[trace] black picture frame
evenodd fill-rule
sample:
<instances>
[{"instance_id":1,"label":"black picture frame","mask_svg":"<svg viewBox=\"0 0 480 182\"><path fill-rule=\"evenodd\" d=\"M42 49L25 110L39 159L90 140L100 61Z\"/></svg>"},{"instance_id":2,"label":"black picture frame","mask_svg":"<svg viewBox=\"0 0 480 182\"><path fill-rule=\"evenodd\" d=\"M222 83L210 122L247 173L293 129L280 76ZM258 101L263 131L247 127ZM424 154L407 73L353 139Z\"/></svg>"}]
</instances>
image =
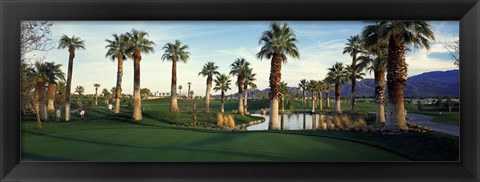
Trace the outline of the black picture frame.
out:
<instances>
[{"instance_id":1,"label":"black picture frame","mask_svg":"<svg viewBox=\"0 0 480 182\"><path fill-rule=\"evenodd\" d=\"M1 42L0 57L0 181L115 181L124 180L141 181L145 180L208 181L301 181L464 181L480 181L479 141L479 129L480 59L480 4L478 0L299 0L178 0L161 0L157 1L145 0L94 0L0 0L0 38ZM19 70L19 36L20 20L377 20L379 19L460 20L460 25L461 89L460 162L369 162L365 163L351 162L333 163L329 162L311 163L284 163L280 162L264 163L163 163L133 162L129 163L111 162L20 162L20 135Z\"/></svg>"}]
</instances>

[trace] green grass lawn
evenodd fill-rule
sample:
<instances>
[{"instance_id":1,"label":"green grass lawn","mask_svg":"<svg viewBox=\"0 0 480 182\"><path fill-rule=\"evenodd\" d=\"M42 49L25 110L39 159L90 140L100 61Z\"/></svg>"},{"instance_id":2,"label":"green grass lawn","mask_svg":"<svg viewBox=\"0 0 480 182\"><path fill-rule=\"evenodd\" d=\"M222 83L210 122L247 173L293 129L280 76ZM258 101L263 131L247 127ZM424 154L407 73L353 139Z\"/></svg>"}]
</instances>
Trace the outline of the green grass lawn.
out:
<instances>
[{"instance_id":1,"label":"green grass lawn","mask_svg":"<svg viewBox=\"0 0 480 182\"><path fill-rule=\"evenodd\" d=\"M87 108L86 120L79 120L78 115L74 114L71 121L62 123L44 122L42 129L36 129L34 117L22 117L22 160L95 161L393 161L416 160L458 160L458 137L454 137L437 133L416 133L397 135L387 135L357 132L337 131L227 131L175 126L174 123L180 123L193 122L191 101L179 100L180 113L168 113L169 99L143 100L143 120L139 122L130 120L130 109L122 107L122 114L112 115L107 115L105 105ZM212 114L204 114L199 111L197 118L199 123L216 123L216 114L221 106L219 100L211 100ZM266 107L267 102L263 100L249 101L249 108L253 111ZM236 123L243 123L259 119L254 117L240 116L234 114ZM236 109L236 101L228 101L225 105L225 111L230 112ZM198 105L203 106L202 101L198 99Z\"/></svg>"}]
</instances>

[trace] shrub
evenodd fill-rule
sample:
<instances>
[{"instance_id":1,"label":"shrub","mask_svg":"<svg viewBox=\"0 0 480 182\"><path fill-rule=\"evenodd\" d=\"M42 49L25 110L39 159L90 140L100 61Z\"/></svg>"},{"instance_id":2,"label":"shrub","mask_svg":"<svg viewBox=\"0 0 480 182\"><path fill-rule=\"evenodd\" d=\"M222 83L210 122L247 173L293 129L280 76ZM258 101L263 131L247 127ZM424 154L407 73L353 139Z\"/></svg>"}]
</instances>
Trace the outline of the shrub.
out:
<instances>
[{"instance_id":1,"label":"shrub","mask_svg":"<svg viewBox=\"0 0 480 182\"><path fill-rule=\"evenodd\" d=\"M332 122L333 118L327 118L327 130L330 130L334 128L333 123Z\"/></svg>"},{"instance_id":2,"label":"shrub","mask_svg":"<svg viewBox=\"0 0 480 182\"><path fill-rule=\"evenodd\" d=\"M367 128L367 125L364 119L360 118L359 118L355 121L354 125L356 126L353 126L357 129L361 129L362 130Z\"/></svg>"},{"instance_id":3,"label":"shrub","mask_svg":"<svg viewBox=\"0 0 480 182\"><path fill-rule=\"evenodd\" d=\"M343 115L340 117L341 123L344 129L349 129L353 127L352 124L350 117L346 115Z\"/></svg>"},{"instance_id":4,"label":"shrub","mask_svg":"<svg viewBox=\"0 0 480 182\"><path fill-rule=\"evenodd\" d=\"M343 124L342 126L341 120L339 116L335 116L333 117L334 123L334 128L337 129L343 129Z\"/></svg>"},{"instance_id":5,"label":"shrub","mask_svg":"<svg viewBox=\"0 0 480 182\"><path fill-rule=\"evenodd\" d=\"M222 120L224 120L222 115L223 114L219 113L217 115L218 120L217 123L218 126L222 126L224 121Z\"/></svg>"},{"instance_id":6,"label":"shrub","mask_svg":"<svg viewBox=\"0 0 480 182\"><path fill-rule=\"evenodd\" d=\"M223 125L226 127L228 127L229 119L227 115L224 115L223 118Z\"/></svg>"},{"instance_id":7,"label":"shrub","mask_svg":"<svg viewBox=\"0 0 480 182\"><path fill-rule=\"evenodd\" d=\"M323 130L327 129L326 128L325 123L325 119L323 118L327 116L321 117L323 116L319 116L318 123L318 129Z\"/></svg>"},{"instance_id":8,"label":"shrub","mask_svg":"<svg viewBox=\"0 0 480 182\"><path fill-rule=\"evenodd\" d=\"M235 128L235 124L234 119L232 115L228 115L228 121L229 119L228 126L228 127L233 128Z\"/></svg>"}]
</instances>

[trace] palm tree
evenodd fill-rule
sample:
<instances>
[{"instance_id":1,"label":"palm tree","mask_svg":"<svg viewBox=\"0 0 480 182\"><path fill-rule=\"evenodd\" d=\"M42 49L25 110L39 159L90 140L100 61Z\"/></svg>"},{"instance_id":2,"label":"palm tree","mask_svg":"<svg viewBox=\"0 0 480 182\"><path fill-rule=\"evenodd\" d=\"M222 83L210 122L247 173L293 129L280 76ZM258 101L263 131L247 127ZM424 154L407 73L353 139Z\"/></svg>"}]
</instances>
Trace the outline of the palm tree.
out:
<instances>
[{"instance_id":1,"label":"palm tree","mask_svg":"<svg viewBox=\"0 0 480 182\"><path fill-rule=\"evenodd\" d=\"M59 81L65 81L65 73L59 68L63 65L59 64L55 64L54 62L46 62L45 64L48 77L46 81L47 81L48 85L47 91L48 95L48 101L47 112L54 112L55 110L55 97L56 85L58 85Z\"/></svg>"},{"instance_id":2,"label":"palm tree","mask_svg":"<svg viewBox=\"0 0 480 182\"><path fill-rule=\"evenodd\" d=\"M306 92L308 88L308 84L309 84L307 80L306 79L302 79L298 85L299 88L302 89L303 93L303 98L304 106L304 110L306 107Z\"/></svg>"},{"instance_id":3,"label":"palm tree","mask_svg":"<svg viewBox=\"0 0 480 182\"><path fill-rule=\"evenodd\" d=\"M271 64L269 81L270 91L270 113L269 129L279 129L278 122L278 100L281 93L280 93L281 69L282 63L285 63L287 60L287 55L288 55L294 58L299 58L299 53L296 45L297 41L295 34L291 28L289 27L287 23L284 23L282 27L276 22L273 22L268 30L264 32L260 38L259 44L263 45L260 50L257 54L257 57L261 59L265 58L267 59L271 59Z\"/></svg>"},{"instance_id":4,"label":"palm tree","mask_svg":"<svg viewBox=\"0 0 480 182\"><path fill-rule=\"evenodd\" d=\"M319 110L320 112L323 111L323 106L322 104L323 100L322 96L323 98L323 92L325 85L323 82L324 81L318 80L317 83L317 90L318 98L317 96L318 100Z\"/></svg>"},{"instance_id":5,"label":"palm tree","mask_svg":"<svg viewBox=\"0 0 480 182\"><path fill-rule=\"evenodd\" d=\"M285 100L285 95L289 94L288 93L288 86L287 86L288 84L282 81L280 84L280 91L282 95L281 96L281 112L282 114L285 113L285 108L284 110L285 102L284 104Z\"/></svg>"},{"instance_id":6,"label":"palm tree","mask_svg":"<svg viewBox=\"0 0 480 182\"><path fill-rule=\"evenodd\" d=\"M326 101L325 99L327 109L330 109L330 88L333 86L330 84L333 84L329 82L328 79L324 79L323 81L325 92Z\"/></svg>"},{"instance_id":7,"label":"palm tree","mask_svg":"<svg viewBox=\"0 0 480 182\"><path fill-rule=\"evenodd\" d=\"M310 80L308 85L308 90L310 90L312 94L312 108L311 112L314 113L315 113L316 102L316 98L318 87L319 89L319 84L318 82L314 80Z\"/></svg>"},{"instance_id":8,"label":"palm tree","mask_svg":"<svg viewBox=\"0 0 480 182\"><path fill-rule=\"evenodd\" d=\"M182 96L181 90L183 89L182 85L179 85L178 89L180 90L180 96Z\"/></svg>"},{"instance_id":9,"label":"palm tree","mask_svg":"<svg viewBox=\"0 0 480 182\"><path fill-rule=\"evenodd\" d=\"M102 91L102 96L103 94L105 104L109 105L107 104L109 104L109 99L110 101L111 93L107 90L109 89L104 88ZM116 89L115 90L116 92Z\"/></svg>"},{"instance_id":10,"label":"palm tree","mask_svg":"<svg viewBox=\"0 0 480 182\"><path fill-rule=\"evenodd\" d=\"M435 40L435 36L431 29L431 25L425 21L375 21L364 27L362 34L367 46L376 44L388 47L387 73L388 104L387 109L388 111L385 129L389 130L402 129L400 130L408 129L406 122L406 118L404 110L404 88L407 77L407 65L405 61L405 47L414 46L414 48L424 47L429 50L429 40Z\"/></svg>"},{"instance_id":11,"label":"palm tree","mask_svg":"<svg viewBox=\"0 0 480 182\"><path fill-rule=\"evenodd\" d=\"M72 36L71 38L65 35L63 35L60 39L58 49L63 49L68 48L69 56L68 70L67 77L66 89L65 100L65 120L68 121L70 120L70 100L71 86L73 70L73 62L75 55L75 50L78 49L85 49L84 41L82 40L78 37Z\"/></svg>"},{"instance_id":12,"label":"palm tree","mask_svg":"<svg viewBox=\"0 0 480 182\"><path fill-rule=\"evenodd\" d=\"M238 87L238 102L239 100L238 109L238 113L242 115L244 114L244 107L243 103L244 103L242 96L243 98L243 84L245 76L250 68L249 67L250 63L248 62L243 58L237 58L234 63L233 62L230 66L231 68L230 75L237 76L237 81L236 83Z\"/></svg>"},{"instance_id":13,"label":"palm tree","mask_svg":"<svg viewBox=\"0 0 480 182\"><path fill-rule=\"evenodd\" d=\"M167 43L163 48L165 51L163 55L162 56L162 60L168 60L172 61L172 68L171 89L171 97L170 108L170 112L178 112L179 110L177 102L177 91L176 93L177 85L177 80L176 73L177 61L180 61L185 63L188 61L190 54L187 50L190 47L187 45L181 45L181 42L177 40L176 39L174 43Z\"/></svg>"},{"instance_id":14,"label":"palm tree","mask_svg":"<svg viewBox=\"0 0 480 182\"><path fill-rule=\"evenodd\" d=\"M351 111L354 112L355 110L355 93L356 79L355 77L357 70L356 64L357 60L357 54L361 53L362 51L362 41L359 35L354 35L356 36L350 36L347 43L346 42L346 46L344 49L343 54L349 53L352 58L351 71L350 77L351 81L351 93L350 97L351 105Z\"/></svg>"},{"instance_id":15,"label":"palm tree","mask_svg":"<svg viewBox=\"0 0 480 182\"><path fill-rule=\"evenodd\" d=\"M47 111L46 106L46 86L45 86L49 77L48 72L48 67L45 63L35 62L34 66L32 67L28 67L26 70L27 72L26 76L30 78L34 85L35 92L34 97L34 108L36 116L37 124L37 128L42 128L42 124L41 121L47 121L48 119Z\"/></svg>"},{"instance_id":16,"label":"palm tree","mask_svg":"<svg viewBox=\"0 0 480 182\"><path fill-rule=\"evenodd\" d=\"M215 81L214 79L215 84L214 91L221 91L221 110L222 114L224 112L224 108L225 92L231 89L229 86L230 86L231 82L230 77L226 74L220 74L222 75L217 75Z\"/></svg>"},{"instance_id":17,"label":"palm tree","mask_svg":"<svg viewBox=\"0 0 480 182\"><path fill-rule=\"evenodd\" d=\"M214 62L209 62L205 64L202 69L198 74L200 76L207 77L206 84L205 102L203 112L206 113L210 113L210 107L209 109L210 99L210 93L212 85L213 76L219 74L218 70L218 66L216 66Z\"/></svg>"},{"instance_id":18,"label":"palm tree","mask_svg":"<svg viewBox=\"0 0 480 182\"><path fill-rule=\"evenodd\" d=\"M122 86L121 88L123 73L123 61L127 59L127 48L129 42L128 37L126 34L116 35L118 34L113 34L114 39L110 40L106 39L106 42L109 44L104 48L108 48L107 52L105 56L110 58L113 62L116 58L117 60L117 72L116 91L114 92L115 102L115 113L119 113L120 112L120 108L122 92Z\"/></svg>"},{"instance_id":19,"label":"palm tree","mask_svg":"<svg viewBox=\"0 0 480 182\"><path fill-rule=\"evenodd\" d=\"M244 99L244 113L248 115L249 115L248 108L248 86L249 86L255 83L252 81L256 81L256 77L255 79L256 74L251 71L254 71L250 68L251 69L248 69L246 73L245 73L243 85L244 86L243 90L245 91L243 101Z\"/></svg>"},{"instance_id":20,"label":"palm tree","mask_svg":"<svg viewBox=\"0 0 480 182\"><path fill-rule=\"evenodd\" d=\"M366 69L371 73L373 70L374 74L374 83L375 87L374 96L376 104L376 120L375 124L378 126L381 126L385 124L385 113L384 109L385 99L385 89L386 83L385 78L385 74L387 59L387 48L381 48L373 46L374 47L369 49L369 54L359 57L358 60L360 61L359 65L359 69ZM373 58L370 56L374 56Z\"/></svg>"},{"instance_id":21,"label":"palm tree","mask_svg":"<svg viewBox=\"0 0 480 182\"><path fill-rule=\"evenodd\" d=\"M141 90L140 81L140 64L141 58L142 53L147 53L154 52L153 45L154 47L155 43L147 39L149 33L133 29L131 31L126 33L127 38L128 36L127 50L126 52L128 57L132 58L134 61L134 85L133 92L134 90L133 97L133 109L132 116L133 120L138 121L143 119L141 108L141 97L140 88Z\"/></svg>"},{"instance_id":22,"label":"palm tree","mask_svg":"<svg viewBox=\"0 0 480 182\"><path fill-rule=\"evenodd\" d=\"M358 65L354 66L356 67L354 69L351 65L347 65L346 67L345 65L345 70L346 70L348 75L349 75L351 79L353 74L353 78L356 80L362 80L366 73L360 72L361 71L358 67ZM355 103L354 101L352 106L352 100L356 99L355 98L355 96L351 96L350 99L350 110L351 112L355 112Z\"/></svg>"},{"instance_id":23,"label":"palm tree","mask_svg":"<svg viewBox=\"0 0 480 182\"><path fill-rule=\"evenodd\" d=\"M191 96L190 92L191 86L191 82L189 82L187 83L188 87L188 97L190 100Z\"/></svg>"},{"instance_id":24,"label":"palm tree","mask_svg":"<svg viewBox=\"0 0 480 182\"><path fill-rule=\"evenodd\" d=\"M340 101L340 87L344 82L348 80L348 73L343 64L339 62L338 62L335 64L330 68L328 68L327 78L327 82L334 83L335 85L335 102L336 100L335 112L341 112Z\"/></svg>"},{"instance_id":25,"label":"palm tree","mask_svg":"<svg viewBox=\"0 0 480 182\"><path fill-rule=\"evenodd\" d=\"M252 90L253 90L252 95L252 100L255 100L255 94L257 90L257 86L254 82L250 82L249 85Z\"/></svg>"},{"instance_id":26,"label":"palm tree","mask_svg":"<svg viewBox=\"0 0 480 182\"><path fill-rule=\"evenodd\" d=\"M83 94L85 90L83 86L77 86L75 89L76 94L77 92L78 97L77 104L81 107L83 106L82 102L83 96Z\"/></svg>"},{"instance_id":27,"label":"palm tree","mask_svg":"<svg viewBox=\"0 0 480 182\"><path fill-rule=\"evenodd\" d=\"M101 85L97 83L94 84L95 90L95 105L98 105L98 89Z\"/></svg>"}]
</instances>

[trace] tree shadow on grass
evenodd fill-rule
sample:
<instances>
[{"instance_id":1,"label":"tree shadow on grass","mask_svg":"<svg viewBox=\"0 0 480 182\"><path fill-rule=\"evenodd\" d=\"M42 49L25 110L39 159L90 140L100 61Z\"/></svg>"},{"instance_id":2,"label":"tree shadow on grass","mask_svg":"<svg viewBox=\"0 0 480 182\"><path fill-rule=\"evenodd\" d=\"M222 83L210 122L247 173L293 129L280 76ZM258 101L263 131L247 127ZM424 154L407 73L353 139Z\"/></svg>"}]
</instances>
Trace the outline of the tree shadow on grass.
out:
<instances>
[{"instance_id":1,"label":"tree shadow on grass","mask_svg":"<svg viewBox=\"0 0 480 182\"><path fill-rule=\"evenodd\" d=\"M33 132L29 131L24 131L24 132L32 134L56 139L67 140L86 143L95 144L105 146L122 147L136 149L162 150L182 151L195 152L210 154L214 153L218 154L235 156L244 157L257 158L261 160L271 160L278 161L282 160L284 161L299 160L292 157L288 157L284 155L268 152L269 154L266 152L244 152L236 150L216 149L204 149L192 147L188 145L177 147L154 147L137 145L133 145L116 143L93 140L74 138L62 136L57 136L40 133ZM31 158L37 160L43 160L60 161L71 160L66 158L56 157L34 154L27 152L22 152L23 157ZM203 141L199 144L205 143L207 141ZM223 140L219 140L216 142L220 142Z\"/></svg>"}]
</instances>

